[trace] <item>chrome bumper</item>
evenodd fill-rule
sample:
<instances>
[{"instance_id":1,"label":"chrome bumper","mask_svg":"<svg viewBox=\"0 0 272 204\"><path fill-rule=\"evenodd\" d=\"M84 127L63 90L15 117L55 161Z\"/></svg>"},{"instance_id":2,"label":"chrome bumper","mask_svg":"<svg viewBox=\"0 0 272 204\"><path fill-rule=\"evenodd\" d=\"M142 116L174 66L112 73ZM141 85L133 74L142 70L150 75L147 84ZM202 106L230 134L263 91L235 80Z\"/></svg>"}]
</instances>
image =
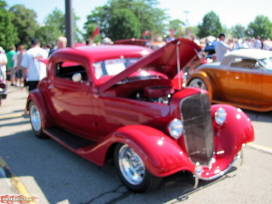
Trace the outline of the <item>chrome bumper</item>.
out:
<instances>
[{"instance_id":1,"label":"chrome bumper","mask_svg":"<svg viewBox=\"0 0 272 204\"><path fill-rule=\"evenodd\" d=\"M199 179L207 181L213 180L218 178L226 174L233 166L235 162L239 159L241 159L241 166L243 162L243 153L241 149L239 153L238 151L238 153L235 157L231 164L223 171L222 171L215 175L210 177L202 177L201 174L202 173L201 166L196 165L195 169L195 173L194 175L195 179L195 183L194 188L197 188L199 181Z\"/></svg>"}]
</instances>

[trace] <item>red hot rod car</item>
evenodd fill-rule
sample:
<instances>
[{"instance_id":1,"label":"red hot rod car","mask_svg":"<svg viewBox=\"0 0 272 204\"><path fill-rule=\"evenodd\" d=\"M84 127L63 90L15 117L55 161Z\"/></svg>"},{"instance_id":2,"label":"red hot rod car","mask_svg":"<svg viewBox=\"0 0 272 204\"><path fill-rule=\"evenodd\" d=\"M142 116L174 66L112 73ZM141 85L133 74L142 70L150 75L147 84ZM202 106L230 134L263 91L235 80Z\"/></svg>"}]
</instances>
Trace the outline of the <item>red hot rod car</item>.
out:
<instances>
[{"instance_id":1,"label":"red hot rod car","mask_svg":"<svg viewBox=\"0 0 272 204\"><path fill-rule=\"evenodd\" d=\"M49 136L75 153L98 165L103 166L106 159L113 158L119 175L123 183L132 191L141 192L152 190L159 185L162 178L183 170L192 172L195 176L197 184L198 179L211 180L219 177L226 173L232 166L234 161L240 157L240 151L243 145L254 140L254 134L250 119L239 109L228 105L211 105L208 93L204 90L193 88L186 88L178 90L173 87L171 80L202 48L187 39L178 39L153 52L146 47L127 45L114 45L93 47L89 46L73 48L67 48L56 51L48 60L48 76L39 83L38 88L30 92L27 102L27 108L30 113L30 119L33 131L39 137Z\"/></svg>"}]
</instances>

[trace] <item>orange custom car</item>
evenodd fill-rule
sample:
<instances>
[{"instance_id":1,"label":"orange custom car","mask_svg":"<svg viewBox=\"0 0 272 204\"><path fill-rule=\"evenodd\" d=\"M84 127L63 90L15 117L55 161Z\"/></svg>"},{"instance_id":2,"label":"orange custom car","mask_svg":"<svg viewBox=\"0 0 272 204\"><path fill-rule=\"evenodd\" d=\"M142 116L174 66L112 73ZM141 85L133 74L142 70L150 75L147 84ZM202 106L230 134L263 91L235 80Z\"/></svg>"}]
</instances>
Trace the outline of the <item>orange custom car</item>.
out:
<instances>
[{"instance_id":1,"label":"orange custom car","mask_svg":"<svg viewBox=\"0 0 272 204\"><path fill-rule=\"evenodd\" d=\"M192 87L196 87L204 89L208 91L213 103L227 103L242 108L261 112L272 111L272 52L263 50L251 49L242 49L240 50L236 50L226 54L222 62L218 62L202 65L196 69L194 73L190 75L186 83L187 86Z\"/></svg>"}]
</instances>

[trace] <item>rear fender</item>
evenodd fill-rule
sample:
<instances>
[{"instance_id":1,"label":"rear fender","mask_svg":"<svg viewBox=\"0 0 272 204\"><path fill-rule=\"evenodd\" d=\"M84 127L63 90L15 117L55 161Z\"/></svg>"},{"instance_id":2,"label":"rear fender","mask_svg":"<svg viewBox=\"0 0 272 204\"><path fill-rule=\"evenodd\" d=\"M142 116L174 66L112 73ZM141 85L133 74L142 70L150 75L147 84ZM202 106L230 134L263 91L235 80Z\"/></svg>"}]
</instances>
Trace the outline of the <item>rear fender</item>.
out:
<instances>
[{"instance_id":1,"label":"rear fender","mask_svg":"<svg viewBox=\"0 0 272 204\"><path fill-rule=\"evenodd\" d=\"M26 108L29 112L29 105L31 101L34 101L38 108L39 109L42 121L42 128L43 130L49 127L50 127L54 124L54 120L50 113L50 112L41 93L38 89L36 89L32 91L29 93L29 95L27 99Z\"/></svg>"},{"instance_id":2,"label":"rear fender","mask_svg":"<svg viewBox=\"0 0 272 204\"><path fill-rule=\"evenodd\" d=\"M154 175L160 177L170 175L179 171L183 170L187 170L193 172L194 168L193 163L189 161L187 154L181 148L177 143L177 142L166 135L162 132L158 130L148 126L138 125L133 125L129 126L126 126L119 129L115 132L110 135L101 143L92 149L86 150L81 149L87 153L82 157L84 157L98 164L103 165L107 152L110 148L110 146L119 143L127 144L134 149L136 153L140 155L144 162L148 170ZM97 155L101 155L98 158Z\"/></svg>"}]
</instances>

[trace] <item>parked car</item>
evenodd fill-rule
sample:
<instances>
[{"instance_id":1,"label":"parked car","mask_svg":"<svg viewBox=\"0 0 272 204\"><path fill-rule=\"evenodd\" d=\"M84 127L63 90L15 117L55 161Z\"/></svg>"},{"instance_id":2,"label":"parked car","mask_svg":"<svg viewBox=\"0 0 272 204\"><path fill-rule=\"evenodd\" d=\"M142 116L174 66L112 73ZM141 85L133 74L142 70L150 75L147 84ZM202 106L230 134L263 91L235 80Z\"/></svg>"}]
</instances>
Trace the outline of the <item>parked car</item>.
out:
<instances>
[{"instance_id":1,"label":"parked car","mask_svg":"<svg viewBox=\"0 0 272 204\"><path fill-rule=\"evenodd\" d=\"M150 191L159 185L163 177L185 170L195 175L197 185L198 179L210 180L215 179L228 172L235 160L239 158L243 144L253 141L254 137L253 129L250 120L240 109L227 105L211 105L208 93L204 90L193 88L185 88L178 90L173 87L171 80L177 73L177 69L186 65L196 54L201 48L191 41L186 39L177 39L154 52L142 46L120 45L68 48L58 50L48 59L48 76L39 83L38 88L30 92L26 105L30 115L30 120L34 134L40 138L49 136L73 152L102 167L107 159L113 158L118 173L123 183L131 190L137 192Z\"/></svg>"},{"instance_id":2,"label":"parked car","mask_svg":"<svg viewBox=\"0 0 272 204\"><path fill-rule=\"evenodd\" d=\"M263 50L253 49L241 49L227 53L221 63L217 62L200 66L196 70L189 78L187 82L187 86L201 88L208 91L214 103L224 103L236 106L242 108L261 112L272 111L272 88L272 52Z\"/></svg>"}]
</instances>

